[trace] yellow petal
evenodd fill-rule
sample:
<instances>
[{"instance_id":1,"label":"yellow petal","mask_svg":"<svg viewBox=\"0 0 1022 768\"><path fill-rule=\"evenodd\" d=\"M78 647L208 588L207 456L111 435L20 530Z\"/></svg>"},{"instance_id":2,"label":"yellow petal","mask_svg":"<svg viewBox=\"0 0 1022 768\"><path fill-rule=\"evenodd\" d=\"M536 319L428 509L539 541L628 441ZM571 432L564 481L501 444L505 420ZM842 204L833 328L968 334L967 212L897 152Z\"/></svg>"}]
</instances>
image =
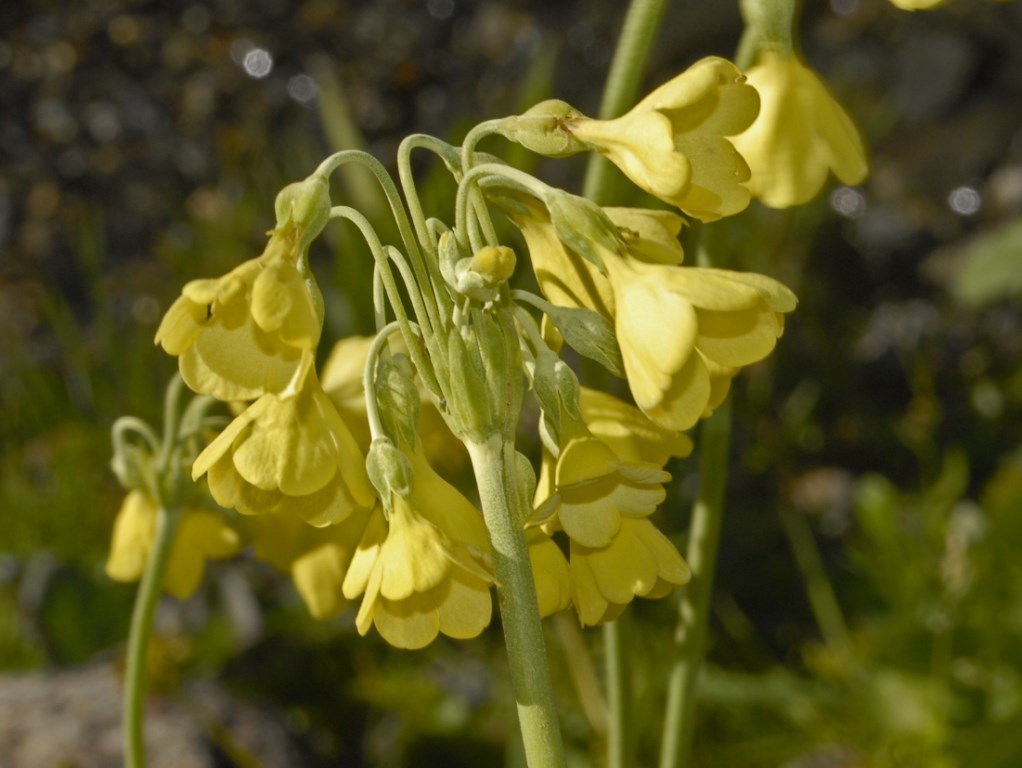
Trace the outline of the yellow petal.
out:
<instances>
[{"instance_id":1,"label":"yellow petal","mask_svg":"<svg viewBox=\"0 0 1022 768\"><path fill-rule=\"evenodd\" d=\"M488 583L471 574L454 568L446 595L438 608L439 630L442 634L455 639L469 639L478 636L490 622L492 613L492 599Z\"/></svg>"},{"instance_id":2,"label":"yellow petal","mask_svg":"<svg viewBox=\"0 0 1022 768\"><path fill-rule=\"evenodd\" d=\"M155 531L156 513L155 506L147 496L139 491L131 491L125 497L114 524L110 552L105 569L108 576L115 580L123 582L135 582L142 576Z\"/></svg>"},{"instance_id":3,"label":"yellow petal","mask_svg":"<svg viewBox=\"0 0 1022 768\"><path fill-rule=\"evenodd\" d=\"M390 529L380 553L377 567L381 569L380 594L390 601L400 601L417 592L424 592L440 584L448 575L451 565L446 555L447 544L438 530L409 510L405 501L397 499L390 515Z\"/></svg>"},{"instance_id":4,"label":"yellow petal","mask_svg":"<svg viewBox=\"0 0 1022 768\"><path fill-rule=\"evenodd\" d=\"M381 597L375 607L373 614L374 623L382 638L394 647L412 650L423 648L434 640L439 632L440 624L438 612L435 608L419 605L419 600L411 599L400 601L391 601Z\"/></svg>"}]
</instances>

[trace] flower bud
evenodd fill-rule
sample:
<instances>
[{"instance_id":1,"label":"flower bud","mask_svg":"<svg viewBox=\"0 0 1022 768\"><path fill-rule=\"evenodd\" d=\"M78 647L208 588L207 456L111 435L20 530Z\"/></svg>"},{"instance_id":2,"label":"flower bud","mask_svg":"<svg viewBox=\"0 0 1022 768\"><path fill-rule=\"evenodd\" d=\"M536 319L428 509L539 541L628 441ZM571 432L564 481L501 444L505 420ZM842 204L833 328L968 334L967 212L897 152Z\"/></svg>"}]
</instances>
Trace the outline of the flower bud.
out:
<instances>
[{"instance_id":1,"label":"flower bud","mask_svg":"<svg viewBox=\"0 0 1022 768\"><path fill-rule=\"evenodd\" d=\"M449 386L451 394L447 401L452 414L451 428L460 438L481 441L496 433L513 437L517 428L523 390L519 341L508 311L472 309L466 324L453 330L448 337Z\"/></svg>"},{"instance_id":2,"label":"flower bud","mask_svg":"<svg viewBox=\"0 0 1022 768\"><path fill-rule=\"evenodd\" d=\"M375 383L375 391L381 419L386 433L396 439L399 445L411 447L416 443L421 397L414 381L414 369L408 357L402 354L395 354L378 361Z\"/></svg>"},{"instance_id":3,"label":"flower bud","mask_svg":"<svg viewBox=\"0 0 1022 768\"><path fill-rule=\"evenodd\" d=\"M289 184L278 193L275 203L275 210L278 228L290 222L300 229L300 248L304 250L321 233L329 219L331 204L329 193L329 183L324 176L311 176L303 181Z\"/></svg>"},{"instance_id":4,"label":"flower bud","mask_svg":"<svg viewBox=\"0 0 1022 768\"><path fill-rule=\"evenodd\" d=\"M392 493L405 498L412 492L414 474L411 462L405 454L387 437L377 437L371 444L366 461L366 467L369 478L385 505L389 504Z\"/></svg>"},{"instance_id":5,"label":"flower bud","mask_svg":"<svg viewBox=\"0 0 1022 768\"><path fill-rule=\"evenodd\" d=\"M548 100L537 104L521 115L508 118L503 121L499 132L506 138L519 144L536 153L551 157L559 157L568 156L589 149L588 145L576 139L564 126L565 121L577 119L583 116L568 103L558 100Z\"/></svg>"}]
</instances>

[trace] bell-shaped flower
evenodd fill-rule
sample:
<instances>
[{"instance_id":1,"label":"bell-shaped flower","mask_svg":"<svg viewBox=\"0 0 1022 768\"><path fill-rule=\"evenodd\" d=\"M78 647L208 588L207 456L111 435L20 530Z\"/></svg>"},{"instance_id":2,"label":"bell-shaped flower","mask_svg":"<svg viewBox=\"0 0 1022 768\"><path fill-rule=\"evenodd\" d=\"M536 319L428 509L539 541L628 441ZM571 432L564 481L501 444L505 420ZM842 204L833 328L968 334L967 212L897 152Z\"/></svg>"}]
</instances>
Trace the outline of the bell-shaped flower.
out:
<instances>
[{"instance_id":1,"label":"bell-shaped flower","mask_svg":"<svg viewBox=\"0 0 1022 768\"><path fill-rule=\"evenodd\" d=\"M420 449L411 456L414 475L411 491L407 498L395 493L387 500L387 514L379 507L373 512L343 583L344 595L351 600L364 593L355 624L363 636L374 624L382 637L393 646L412 649L424 647L441 634L457 639L475 638L490 622L492 610L491 586L493 581L489 560L490 540L480 512L461 494L432 470Z\"/></svg>"},{"instance_id":2,"label":"bell-shaped flower","mask_svg":"<svg viewBox=\"0 0 1022 768\"><path fill-rule=\"evenodd\" d=\"M697 62L675 78L653 91L622 117L606 121L581 118L565 120L564 127L574 138L586 143L609 158L638 186L696 218L709 221L741 211L749 203L749 191L742 185L749 177L749 168L727 138L743 132L755 120L759 103L757 95L734 64L722 58L708 57Z\"/></svg>"},{"instance_id":3,"label":"bell-shaped flower","mask_svg":"<svg viewBox=\"0 0 1022 768\"><path fill-rule=\"evenodd\" d=\"M747 71L748 82L759 91L761 102L760 114L750 128L731 140L752 170L746 185L758 199L772 208L785 208L805 203L818 194L831 172L844 184L858 184L866 177L868 170L865 148L854 123L817 74L794 53L766 50L760 54L758 63Z\"/></svg>"},{"instance_id":4,"label":"bell-shaped flower","mask_svg":"<svg viewBox=\"0 0 1022 768\"><path fill-rule=\"evenodd\" d=\"M294 515L286 514L273 514L244 518L243 522L255 558L270 564L282 572L289 573L296 589L314 618L324 620L335 617L351 604L343 595L343 582L353 555L367 524L370 513L370 509L357 509L339 524L319 528L310 526Z\"/></svg>"},{"instance_id":5,"label":"bell-shaped flower","mask_svg":"<svg viewBox=\"0 0 1022 768\"><path fill-rule=\"evenodd\" d=\"M313 525L322 526L340 522L356 508L372 507L375 499L365 468L364 458L348 428L312 373L308 372L306 381L296 394L285 396L267 394L252 404L206 447L193 464L193 480L208 473L209 491L221 506L232 507L245 514L280 512L297 515Z\"/></svg>"},{"instance_id":6,"label":"bell-shaped flower","mask_svg":"<svg viewBox=\"0 0 1022 768\"><path fill-rule=\"evenodd\" d=\"M550 473L541 476L537 488L537 507L529 525L539 525L550 535L562 530L569 538L569 571L572 600L583 624L591 625L615 618L634 597L661 597L688 579L688 570L678 552L647 518L665 498L663 484L671 478L657 463L623 461L605 444L594 437L582 424L562 418L560 453ZM613 573L602 572L606 568L614 569Z\"/></svg>"},{"instance_id":7,"label":"bell-shaped flower","mask_svg":"<svg viewBox=\"0 0 1022 768\"><path fill-rule=\"evenodd\" d=\"M735 370L763 359L771 352L783 330L783 314L793 310L797 301L791 291L778 282L758 274L707 268L674 267L609 256L605 261L615 299L615 330L631 391L638 407L657 424L669 430L687 430L723 399Z\"/></svg>"},{"instance_id":8,"label":"bell-shaped flower","mask_svg":"<svg viewBox=\"0 0 1022 768\"><path fill-rule=\"evenodd\" d=\"M646 518L623 517L618 532L605 547L588 547L574 540L570 544L570 572L573 590L572 598L583 625L595 625L616 619L635 596L653 599L664 597L677 587L690 581L690 570L672 543Z\"/></svg>"},{"instance_id":9,"label":"bell-shaped flower","mask_svg":"<svg viewBox=\"0 0 1022 768\"><path fill-rule=\"evenodd\" d=\"M310 274L302 267L303 257L299 248L300 229L287 225L274 232L262 256L242 264L221 278L189 281L162 320L154 339L171 355L179 356L179 367L183 380L195 391L225 401L252 400L269 393L281 393L314 355L322 327L322 299Z\"/></svg>"},{"instance_id":10,"label":"bell-shaped flower","mask_svg":"<svg viewBox=\"0 0 1022 768\"><path fill-rule=\"evenodd\" d=\"M241 539L221 513L195 508L183 508L180 512L180 520L176 529L163 580L163 588L173 596L183 600L192 595L200 584L207 560L229 558L238 553L242 546ZM157 508L153 500L142 491L134 490L127 494L114 524L110 554L105 569L108 576L118 581L133 582L141 578L149 556L156 530Z\"/></svg>"}]
</instances>

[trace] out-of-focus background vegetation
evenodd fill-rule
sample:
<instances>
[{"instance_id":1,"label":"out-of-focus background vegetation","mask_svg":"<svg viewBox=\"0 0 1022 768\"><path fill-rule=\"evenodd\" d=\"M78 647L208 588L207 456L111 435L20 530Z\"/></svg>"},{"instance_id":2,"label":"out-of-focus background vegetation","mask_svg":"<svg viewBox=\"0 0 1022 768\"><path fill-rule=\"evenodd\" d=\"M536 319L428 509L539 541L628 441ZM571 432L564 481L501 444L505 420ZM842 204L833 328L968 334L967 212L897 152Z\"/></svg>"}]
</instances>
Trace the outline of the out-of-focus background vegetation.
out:
<instances>
[{"instance_id":1,"label":"out-of-focus background vegetation","mask_svg":"<svg viewBox=\"0 0 1022 768\"><path fill-rule=\"evenodd\" d=\"M727 507L696 746L697 764L715 768L896 766L994 768L1022 763L1022 4L959 0L934 13L904 13L880 0L808 2L802 30L805 54L855 116L871 149L872 174L860 188L831 187L812 205L786 213L754 207L729 226L728 260L785 280L802 300L774 357L739 380ZM117 765L117 677L134 589L108 580L101 569L121 492L108 468L110 423L125 412L158 422L162 390L175 365L151 343L158 320L186 280L222 273L261 250L276 191L358 136L388 165L402 135L419 131L457 140L470 125L555 95L593 115L623 14L621 2L228 0L185 3L102 0L62 3L27 0L0 8L0 756L4 766ZM160 606L154 656L160 765L470 766L514 763L513 725L497 626L480 639L407 654L355 634L350 614L327 624L313 622L285 579L244 557L213 566L196 598ZM598 697L571 678L600 668L601 634L551 621L549 638L573 765L598 765L602 739ZM671 4L651 63L650 87L706 54L731 55L741 32L736 3L687 0ZM671 599L632 608L640 765L654 764L674 609ZM342 229L330 230L313 258L328 300L327 337L368 331L366 257ZM681 544L696 480L693 459L676 461L663 523ZM577 190L582 163L541 163L538 170ZM372 193L337 176L335 192L372 206ZM442 201L451 190L422 167L427 196Z\"/></svg>"}]
</instances>

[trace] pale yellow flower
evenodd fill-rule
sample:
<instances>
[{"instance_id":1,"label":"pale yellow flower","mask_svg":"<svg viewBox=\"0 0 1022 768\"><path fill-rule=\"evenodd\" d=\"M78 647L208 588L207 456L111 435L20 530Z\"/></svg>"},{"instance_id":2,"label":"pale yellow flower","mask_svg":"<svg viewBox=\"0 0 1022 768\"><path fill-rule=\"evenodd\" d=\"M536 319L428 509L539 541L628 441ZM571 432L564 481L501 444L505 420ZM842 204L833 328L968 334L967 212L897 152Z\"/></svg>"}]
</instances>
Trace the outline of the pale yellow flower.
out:
<instances>
[{"instance_id":1,"label":"pale yellow flower","mask_svg":"<svg viewBox=\"0 0 1022 768\"><path fill-rule=\"evenodd\" d=\"M632 394L639 408L660 427L671 432L686 430L721 404L738 369L769 355L783 329L783 314L793 310L797 301L791 291L778 282L758 274L706 268L689 267L631 257L636 237L625 258L604 248L601 252L606 274L563 245L548 218L535 210L516 219L524 236L541 290L554 305L584 307L600 313L613 322ZM641 250L649 253L648 238Z\"/></svg>"},{"instance_id":2,"label":"pale yellow flower","mask_svg":"<svg viewBox=\"0 0 1022 768\"><path fill-rule=\"evenodd\" d=\"M749 177L749 169L727 138L742 132L752 123L758 110L757 94L733 64L721 58L709 57L695 63L684 72L652 92L624 116L605 121L582 118L566 120L564 126L575 138L590 145L610 159L639 187L705 222L742 211L749 203L749 191L741 184Z\"/></svg>"},{"instance_id":3,"label":"pale yellow flower","mask_svg":"<svg viewBox=\"0 0 1022 768\"><path fill-rule=\"evenodd\" d=\"M298 229L289 225L273 233L262 256L244 263L223 277L190 281L164 317L154 338L169 354L178 356L181 375L191 389L224 401L251 400L268 393L281 393L311 360L319 340L322 325L321 298L310 276L299 269Z\"/></svg>"},{"instance_id":4,"label":"pale yellow flower","mask_svg":"<svg viewBox=\"0 0 1022 768\"><path fill-rule=\"evenodd\" d=\"M620 460L608 446L591 435L582 425L562 419L560 452L552 471L540 479L537 489L538 506L530 524L539 525L550 535L562 530L569 538L569 571L572 600L583 624L591 625L614 619L634 597L661 597L689 579L688 568L672 544L646 519L666 497L662 484L671 478L658 464ZM556 575L556 564L546 566ZM532 567L537 570L535 554Z\"/></svg>"},{"instance_id":5,"label":"pale yellow flower","mask_svg":"<svg viewBox=\"0 0 1022 768\"><path fill-rule=\"evenodd\" d=\"M370 507L376 502L365 468L364 458L347 426L323 391L314 374L310 372L306 381L296 394L283 397L268 393L251 405L205 448L193 464L192 475L194 480L207 473L211 494L221 506L232 507L245 514L280 512L297 515L311 524L321 526L340 522L355 509Z\"/></svg>"},{"instance_id":6,"label":"pale yellow flower","mask_svg":"<svg viewBox=\"0 0 1022 768\"><path fill-rule=\"evenodd\" d=\"M615 299L614 318L616 333L631 391L638 407L657 424L669 430L686 430L721 402L736 369L761 360L771 352L783 330L783 314L793 310L797 301L791 291L776 281L758 274L707 268L674 267L609 256L605 260Z\"/></svg>"},{"instance_id":7,"label":"pale yellow flower","mask_svg":"<svg viewBox=\"0 0 1022 768\"><path fill-rule=\"evenodd\" d=\"M269 563L279 570L290 574L296 589L314 618L324 620L337 616L351 604L343 595L343 582L355 550L368 522L370 509L357 509L341 523L321 528L312 527L293 515L285 514L268 514L244 519L255 558Z\"/></svg>"},{"instance_id":8,"label":"pale yellow flower","mask_svg":"<svg viewBox=\"0 0 1022 768\"><path fill-rule=\"evenodd\" d=\"M732 138L732 142L748 163L752 173L747 185L754 195L771 208L784 208L802 204L813 198L822 188L831 171L844 184L858 184L866 177L868 170L865 148L854 123L817 75L795 55L774 51L763 51L760 55L758 63L747 72L748 80L760 92L761 106L759 116L748 130Z\"/></svg>"},{"instance_id":9,"label":"pale yellow flower","mask_svg":"<svg viewBox=\"0 0 1022 768\"><path fill-rule=\"evenodd\" d=\"M596 548L587 547L572 539L570 546L570 572L573 590L572 598L583 625L594 625L615 619L635 596L654 599L663 597L690 580L690 570L675 547L648 519L623 517L618 532L607 546Z\"/></svg>"},{"instance_id":10,"label":"pale yellow flower","mask_svg":"<svg viewBox=\"0 0 1022 768\"><path fill-rule=\"evenodd\" d=\"M418 649L432 642L439 633L459 640L477 636L489 623L493 606L489 588L493 582L489 561L490 544L481 513L453 487L434 472L419 449L412 456L414 479L411 494L406 498L396 494L389 500L387 516L379 506L373 513L344 580L344 594L349 600L365 593L355 623L363 636L374 624L382 637L394 647Z\"/></svg>"},{"instance_id":11,"label":"pale yellow flower","mask_svg":"<svg viewBox=\"0 0 1022 768\"><path fill-rule=\"evenodd\" d=\"M207 559L224 559L236 555L241 549L241 539L220 513L202 509L184 508L179 513L181 517L176 530L163 581L163 588L173 596L183 600L192 595L200 584ZM152 499L142 491L134 490L127 493L114 524L110 554L105 569L108 576L117 581L128 582L138 581L143 574L151 549L156 527L157 509Z\"/></svg>"}]
</instances>

